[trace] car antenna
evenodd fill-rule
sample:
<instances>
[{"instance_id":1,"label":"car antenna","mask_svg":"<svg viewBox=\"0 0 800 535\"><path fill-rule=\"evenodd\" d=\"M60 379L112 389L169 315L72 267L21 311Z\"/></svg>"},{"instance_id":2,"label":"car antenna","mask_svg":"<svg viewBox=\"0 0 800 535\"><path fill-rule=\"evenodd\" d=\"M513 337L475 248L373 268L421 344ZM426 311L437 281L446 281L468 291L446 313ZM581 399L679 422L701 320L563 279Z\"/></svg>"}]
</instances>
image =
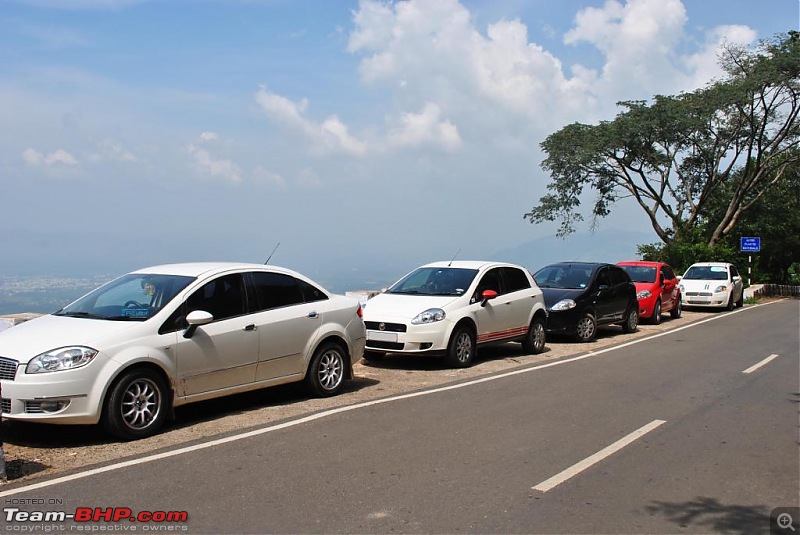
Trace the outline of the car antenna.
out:
<instances>
[{"instance_id":1,"label":"car antenna","mask_svg":"<svg viewBox=\"0 0 800 535\"><path fill-rule=\"evenodd\" d=\"M264 264L267 265L275 252L280 244L280 242L278 242L272 251L267 259Z\"/></svg>"},{"instance_id":2,"label":"car antenna","mask_svg":"<svg viewBox=\"0 0 800 535\"><path fill-rule=\"evenodd\" d=\"M461 248L459 248L448 264L448 267L450 267L455 259L457 257L461 250Z\"/></svg>"}]
</instances>

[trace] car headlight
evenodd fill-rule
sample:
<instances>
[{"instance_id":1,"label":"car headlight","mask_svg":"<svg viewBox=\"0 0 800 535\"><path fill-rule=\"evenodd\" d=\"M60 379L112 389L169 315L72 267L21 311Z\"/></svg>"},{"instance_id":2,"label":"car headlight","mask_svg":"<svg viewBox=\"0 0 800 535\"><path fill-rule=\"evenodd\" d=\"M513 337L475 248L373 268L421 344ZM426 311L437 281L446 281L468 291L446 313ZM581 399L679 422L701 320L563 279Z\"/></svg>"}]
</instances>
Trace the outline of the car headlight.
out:
<instances>
[{"instance_id":1,"label":"car headlight","mask_svg":"<svg viewBox=\"0 0 800 535\"><path fill-rule=\"evenodd\" d=\"M446 314L444 310L437 308L432 308L422 312L412 319L411 323L416 325L417 324L425 324L432 323L444 320L446 316Z\"/></svg>"},{"instance_id":2,"label":"car headlight","mask_svg":"<svg viewBox=\"0 0 800 535\"><path fill-rule=\"evenodd\" d=\"M727 290L727 286L725 285L721 285L717 287L716 287L714 291L716 293L724 292Z\"/></svg>"},{"instance_id":3,"label":"car headlight","mask_svg":"<svg viewBox=\"0 0 800 535\"><path fill-rule=\"evenodd\" d=\"M684 293L684 287L681 283L681 285L679 285L679 289L682 294Z\"/></svg>"},{"instance_id":4,"label":"car headlight","mask_svg":"<svg viewBox=\"0 0 800 535\"><path fill-rule=\"evenodd\" d=\"M637 293L637 299L641 300L649 297L653 294L648 290L644 290Z\"/></svg>"},{"instance_id":5,"label":"car headlight","mask_svg":"<svg viewBox=\"0 0 800 535\"><path fill-rule=\"evenodd\" d=\"M77 368L87 365L97 355L98 351L90 347L78 346L71 346L69 347L57 348L42 354L38 355L29 361L26 368L26 373L32 374L41 373L47 373L68 370Z\"/></svg>"},{"instance_id":6,"label":"car headlight","mask_svg":"<svg viewBox=\"0 0 800 535\"><path fill-rule=\"evenodd\" d=\"M571 299L565 299L560 301L553 306L551 310L556 311L563 311L571 309L575 307L576 305L575 301Z\"/></svg>"}]
</instances>

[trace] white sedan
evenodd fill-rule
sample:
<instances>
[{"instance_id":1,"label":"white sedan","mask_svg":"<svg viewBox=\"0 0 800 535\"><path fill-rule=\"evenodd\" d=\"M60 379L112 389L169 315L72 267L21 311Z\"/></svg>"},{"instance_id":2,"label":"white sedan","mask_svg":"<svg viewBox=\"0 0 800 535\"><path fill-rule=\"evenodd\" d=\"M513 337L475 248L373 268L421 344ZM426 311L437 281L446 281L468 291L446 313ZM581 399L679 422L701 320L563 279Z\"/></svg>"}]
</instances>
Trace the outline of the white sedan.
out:
<instances>
[{"instance_id":1,"label":"white sedan","mask_svg":"<svg viewBox=\"0 0 800 535\"><path fill-rule=\"evenodd\" d=\"M466 367L472 363L478 345L498 342L521 341L526 352L541 353L545 346L546 313L543 295L530 273L524 268L513 264L479 261L452 261L428 264L420 267L408 274L384 292L367 301L364 310L364 320L367 328L366 359L376 359L387 353L444 355L449 365L456 367Z\"/></svg>"},{"instance_id":2,"label":"white sedan","mask_svg":"<svg viewBox=\"0 0 800 535\"><path fill-rule=\"evenodd\" d=\"M743 280L734 264L720 262L702 262L693 264L680 279L680 290L683 307L710 307L732 309L743 305L744 295Z\"/></svg>"},{"instance_id":3,"label":"white sedan","mask_svg":"<svg viewBox=\"0 0 800 535\"><path fill-rule=\"evenodd\" d=\"M289 382L304 381L312 394L326 397L340 392L345 379L352 376L352 363L362 358L366 334L358 300L328 293L313 281L291 270L257 264L213 263L190 263L158 266L139 270L113 280L58 311L0 332L0 375L3 419L71 424L102 424L109 433L126 441L155 434L178 405Z\"/></svg>"}]
</instances>

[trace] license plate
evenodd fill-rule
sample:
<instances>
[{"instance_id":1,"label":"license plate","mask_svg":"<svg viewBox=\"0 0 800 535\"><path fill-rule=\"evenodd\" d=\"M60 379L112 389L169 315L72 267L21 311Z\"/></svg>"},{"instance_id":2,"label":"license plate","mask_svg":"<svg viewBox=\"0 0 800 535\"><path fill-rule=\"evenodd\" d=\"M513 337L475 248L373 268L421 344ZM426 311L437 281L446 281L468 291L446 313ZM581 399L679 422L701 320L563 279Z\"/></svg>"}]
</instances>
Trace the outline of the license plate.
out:
<instances>
[{"instance_id":1,"label":"license plate","mask_svg":"<svg viewBox=\"0 0 800 535\"><path fill-rule=\"evenodd\" d=\"M367 340L386 342L397 342L398 338L397 333L391 332L387 332L375 331L367 330Z\"/></svg>"}]
</instances>

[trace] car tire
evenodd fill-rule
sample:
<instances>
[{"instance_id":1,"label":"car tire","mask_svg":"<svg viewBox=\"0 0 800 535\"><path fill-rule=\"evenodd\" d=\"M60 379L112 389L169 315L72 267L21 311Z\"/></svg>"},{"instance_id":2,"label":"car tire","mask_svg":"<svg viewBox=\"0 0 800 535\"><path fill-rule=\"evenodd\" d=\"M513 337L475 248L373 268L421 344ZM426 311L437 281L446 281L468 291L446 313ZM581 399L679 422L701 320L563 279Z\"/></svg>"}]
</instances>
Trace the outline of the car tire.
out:
<instances>
[{"instance_id":1,"label":"car tire","mask_svg":"<svg viewBox=\"0 0 800 535\"><path fill-rule=\"evenodd\" d=\"M744 292L742 291L741 295L740 293L740 298L736 301L735 305L738 309L739 308L743 307L744 297Z\"/></svg>"},{"instance_id":2,"label":"car tire","mask_svg":"<svg viewBox=\"0 0 800 535\"><path fill-rule=\"evenodd\" d=\"M651 323L655 325L659 325L662 321L662 303L659 298L654 305L653 313L651 317Z\"/></svg>"},{"instance_id":3,"label":"car tire","mask_svg":"<svg viewBox=\"0 0 800 535\"><path fill-rule=\"evenodd\" d=\"M595 317L589 313L585 313L577 320L576 327L575 338L580 342L590 342L594 340L597 334L597 325Z\"/></svg>"},{"instance_id":4,"label":"car tire","mask_svg":"<svg viewBox=\"0 0 800 535\"><path fill-rule=\"evenodd\" d=\"M470 366L474 359L476 351L475 338L471 330L463 325L456 327L449 341L446 356L446 361L449 366L455 368L465 368Z\"/></svg>"},{"instance_id":5,"label":"car tire","mask_svg":"<svg viewBox=\"0 0 800 535\"><path fill-rule=\"evenodd\" d=\"M733 310L734 306L733 295L733 291L731 291L728 301L725 307L723 308L728 311L729 311Z\"/></svg>"},{"instance_id":6,"label":"car tire","mask_svg":"<svg viewBox=\"0 0 800 535\"><path fill-rule=\"evenodd\" d=\"M106 397L101 418L102 425L109 434L121 440L134 440L152 436L159 431L168 414L170 404L168 386L162 375L152 369L140 368L127 371L112 385Z\"/></svg>"},{"instance_id":7,"label":"car tire","mask_svg":"<svg viewBox=\"0 0 800 535\"><path fill-rule=\"evenodd\" d=\"M316 397L329 397L337 394L343 388L346 370L346 353L339 344L332 342L327 342L318 347L311 360L305 380L306 386L310 393Z\"/></svg>"},{"instance_id":8,"label":"car tire","mask_svg":"<svg viewBox=\"0 0 800 535\"><path fill-rule=\"evenodd\" d=\"M382 360L385 356L385 353L369 350L365 350L363 354L363 360L370 362Z\"/></svg>"},{"instance_id":9,"label":"car tire","mask_svg":"<svg viewBox=\"0 0 800 535\"><path fill-rule=\"evenodd\" d=\"M538 354L544 351L546 343L546 334L545 323L541 316L536 316L532 321L529 327L526 337L522 342L523 350L531 354Z\"/></svg>"},{"instance_id":10,"label":"car tire","mask_svg":"<svg viewBox=\"0 0 800 535\"><path fill-rule=\"evenodd\" d=\"M678 319L681 317L682 313L682 306L681 299L678 299L670 312L670 315L672 319Z\"/></svg>"},{"instance_id":11,"label":"car tire","mask_svg":"<svg viewBox=\"0 0 800 535\"><path fill-rule=\"evenodd\" d=\"M639 317L638 316L638 304L634 304L629 307L628 311L622 324L621 324L623 332L627 334L635 332L638 328Z\"/></svg>"}]
</instances>

